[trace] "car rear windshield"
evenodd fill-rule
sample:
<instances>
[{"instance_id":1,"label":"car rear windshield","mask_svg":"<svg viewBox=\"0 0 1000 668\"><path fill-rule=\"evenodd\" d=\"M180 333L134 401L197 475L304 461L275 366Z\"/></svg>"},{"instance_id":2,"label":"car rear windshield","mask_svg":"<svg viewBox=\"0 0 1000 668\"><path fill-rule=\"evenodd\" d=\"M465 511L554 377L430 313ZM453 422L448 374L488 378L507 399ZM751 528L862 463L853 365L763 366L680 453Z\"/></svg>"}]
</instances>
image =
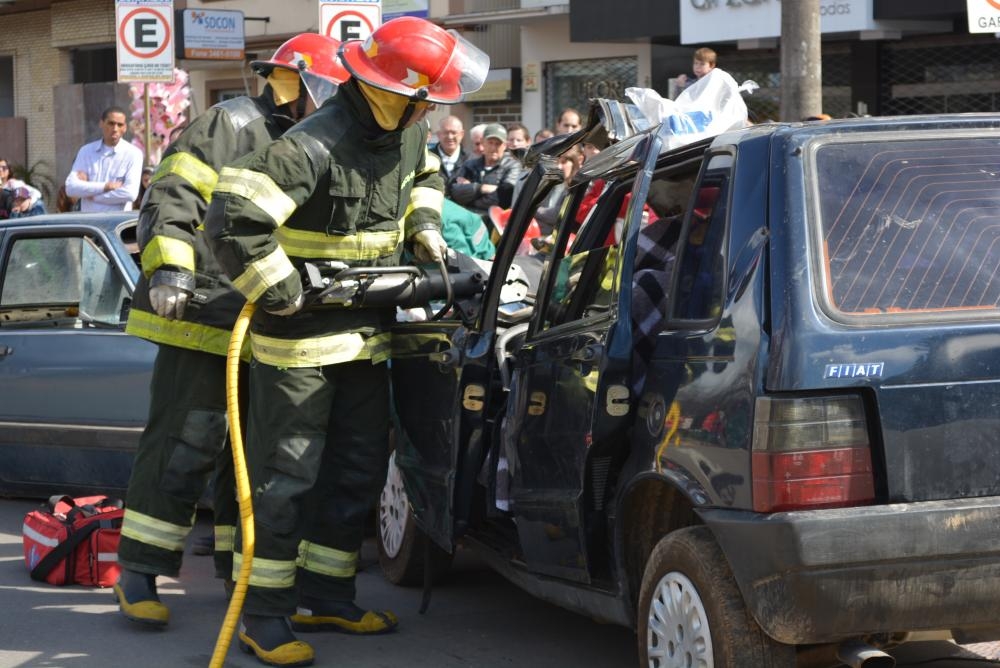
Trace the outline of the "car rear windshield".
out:
<instances>
[{"instance_id":1,"label":"car rear windshield","mask_svg":"<svg viewBox=\"0 0 1000 668\"><path fill-rule=\"evenodd\" d=\"M827 302L835 313L849 317L866 316L903 317L907 320L941 317L974 317L995 314L1000 296L1000 138L953 137L949 138L833 142L822 145L815 152L816 193L819 206Z\"/></svg>"}]
</instances>

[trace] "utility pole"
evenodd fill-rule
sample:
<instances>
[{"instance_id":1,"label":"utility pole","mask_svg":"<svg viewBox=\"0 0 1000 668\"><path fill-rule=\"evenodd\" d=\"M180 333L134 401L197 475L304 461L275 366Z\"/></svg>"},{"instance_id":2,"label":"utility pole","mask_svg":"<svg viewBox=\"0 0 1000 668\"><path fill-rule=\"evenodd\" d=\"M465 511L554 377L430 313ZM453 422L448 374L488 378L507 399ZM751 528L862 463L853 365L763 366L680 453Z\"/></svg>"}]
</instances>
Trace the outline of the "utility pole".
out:
<instances>
[{"instance_id":1,"label":"utility pole","mask_svg":"<svg viewBox=\"0 0 1000 668\"><path fill-rule=\"evenodd\" d=\"M780 63L781 69L781 88L780 121L796 121L808 116L822 113L821 39L819 6L821 0L785 0L781 5Z\"/></svg>"}]
</instances>

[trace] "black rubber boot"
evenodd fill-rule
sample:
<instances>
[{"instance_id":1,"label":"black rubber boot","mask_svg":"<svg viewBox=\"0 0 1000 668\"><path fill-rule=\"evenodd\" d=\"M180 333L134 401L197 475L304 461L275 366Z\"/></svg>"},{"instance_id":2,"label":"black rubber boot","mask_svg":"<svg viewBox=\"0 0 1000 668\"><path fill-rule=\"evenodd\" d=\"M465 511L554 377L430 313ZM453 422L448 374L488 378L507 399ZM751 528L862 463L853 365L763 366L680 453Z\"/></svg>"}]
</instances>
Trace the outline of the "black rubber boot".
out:
<instances>
[{"instance_id":1,"label":"black rubber boot","mask_svg":"<svg viewBox=\"0 0 1000 668\"><path fill-rule=\"evenodd\" d=\"M398 618L390 611L380 611L366 610L358 606L352 601L342 601L322 600L304 596L298 607L296 614L291 617L291 625L295 631L308 632L335 631L357 635L373 635L391 632L398 626Z\"/></svg>"},{"instance_id":2,"label":"black rubber boot","mask_svg":"<svg viewBox=\"0 0 1000 668\"><path fill-rule=\"evenodd\" d=\"M313 664L314 652L312 646L296 639L284 617L273 617L244 614L239 634L239 643L242 650L249 654L254 654L258 660L268 665L281 666L307 666Z\"/></svg>"},{"instance_id":3,"label":"black rubber boot","mask_svg":"<svg viewBox=\"0 0 1000 668\"><path fill-rule=\"evenodd\" d=\"M113 590L118 601L121 612L127 618L133 621L152 626L165 626L169 620L169 609L159 601L156 586L156 576L152 574L140 573L124 569L120 573L118 582L114 585Z\"/></svg>"}]
</instances>

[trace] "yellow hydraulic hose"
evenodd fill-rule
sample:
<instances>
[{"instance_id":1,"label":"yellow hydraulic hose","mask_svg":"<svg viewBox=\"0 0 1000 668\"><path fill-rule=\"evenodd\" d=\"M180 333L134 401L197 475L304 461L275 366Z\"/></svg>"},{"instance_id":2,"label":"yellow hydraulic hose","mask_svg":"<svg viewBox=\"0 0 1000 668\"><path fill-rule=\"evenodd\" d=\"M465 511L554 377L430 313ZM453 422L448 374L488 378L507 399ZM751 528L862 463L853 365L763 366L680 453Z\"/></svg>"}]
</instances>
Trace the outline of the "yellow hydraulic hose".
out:
<instances>
[{"instance_id":1,"label":"yellow hydraulic hose","mask_svg":"<svg viewBox=\"0 0 1000 668\"><path fill-rule=\"evenodd\" d=\"M250 485L246 465L239 410L238 391L238 378L243 344L250 320L256 308L256 304L248 303L242 309L234 326L227 353L226 391L227 395L227 410L242 531L242 559L241 566L209 666L213 668L222 668L235 630L239 620L249 581L255 543L254 522Z\"/></svg>"}]
</instances>

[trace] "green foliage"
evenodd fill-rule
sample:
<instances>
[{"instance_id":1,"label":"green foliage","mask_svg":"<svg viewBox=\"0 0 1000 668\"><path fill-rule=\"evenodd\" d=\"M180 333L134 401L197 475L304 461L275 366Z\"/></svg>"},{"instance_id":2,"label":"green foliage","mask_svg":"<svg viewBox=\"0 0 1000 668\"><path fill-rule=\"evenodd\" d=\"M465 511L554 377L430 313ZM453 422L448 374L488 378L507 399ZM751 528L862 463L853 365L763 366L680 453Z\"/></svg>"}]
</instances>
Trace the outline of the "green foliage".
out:
<instances>
[{"instance_id":1,"label":"green foliage","mask_svg":"<svg viewBox=\"0 0 1000 668\"><path fill-rule=\"evenodd\" d=\"M11 177L19 179L33 186L42 192L43 198L47 201L51 201L54 194L57 189L48 164L45 160L39 160L32 164L30 167L18 164L11 164Z\"/></svg>"}]
</instances>

